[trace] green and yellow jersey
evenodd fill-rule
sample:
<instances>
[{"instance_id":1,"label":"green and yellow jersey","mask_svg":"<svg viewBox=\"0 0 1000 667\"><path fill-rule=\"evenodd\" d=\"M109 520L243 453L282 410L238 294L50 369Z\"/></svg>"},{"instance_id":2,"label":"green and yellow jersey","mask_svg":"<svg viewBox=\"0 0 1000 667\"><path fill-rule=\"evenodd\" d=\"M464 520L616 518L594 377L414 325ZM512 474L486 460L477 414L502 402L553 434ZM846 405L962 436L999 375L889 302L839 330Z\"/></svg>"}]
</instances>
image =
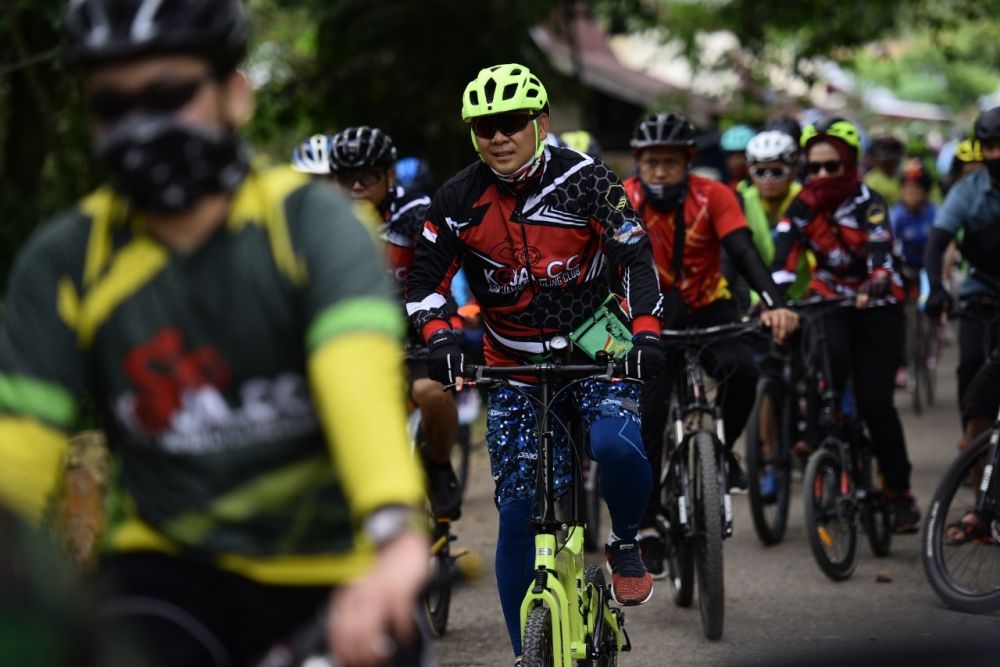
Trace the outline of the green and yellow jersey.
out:
<instances>
[{"instance_id":1,"label":"green and yellow jersey","mask_svg":"<svg viewBox=\"0 0 1000 667\"><path fill-rule=\"evenodd\" d=\"M802 190L802 184L793 182L785 199L776 205L769 203L762 198L756 186L750 184L741 191L746 219L751 230L754 244L766 266L770 266L775 254L775 249L773 237L775 227L796 195ZM810 251L802 254L797 265L796 280L788 289L788 297L794 299L802 298L807 293L815 262L814 256ZM752 303L756 304L759 298L755 292L751 292Z\"/></svg>"},{"instance_id":2,"label":"green and yellow jersey","mask_svg":"<svg viewBox=\"0 0 1000 667\"><path fill-rule=\"evenodd\" d=\"M38 231L20 255L11 276L0 332L0 500L38 521L58 480L68 432L74 427L82 395L93 393L102 411L124 501L108 529L108 548L119 551L152 549L204 558L264 583L334 584L354 577L370 563L373 551L357 531L360 519L384 504L420 504L423 494L421 471L408 450L404 405L384 398L400 395L402 316L375 244L346 201L326 186L283 168L252 171L234 197L226 225L195 251L181 254L153 239L121 199L102 188Z\"/></svg>"}]
</instances>

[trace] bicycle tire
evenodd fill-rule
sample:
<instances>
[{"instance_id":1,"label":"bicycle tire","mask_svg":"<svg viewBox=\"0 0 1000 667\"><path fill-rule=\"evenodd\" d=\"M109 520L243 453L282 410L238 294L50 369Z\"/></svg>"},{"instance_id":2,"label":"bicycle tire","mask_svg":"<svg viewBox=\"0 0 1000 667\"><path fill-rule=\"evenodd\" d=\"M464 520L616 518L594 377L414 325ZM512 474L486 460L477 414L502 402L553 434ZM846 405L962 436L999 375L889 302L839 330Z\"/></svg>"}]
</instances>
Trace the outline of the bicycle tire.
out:
<instances>
[{"instance_id":1,"label":"bicycle tire","mask_svg":"<svg viewBox=\"0 0 1000 667\"><path fill-rule=\"evenodd\" d=\"M663 535L665 551L665 560L672 592L672 599L676 607L685 608L692 606L694 596L695 567L694 562L694 548L690 538L683 534L676 498L673 491L665 485L661 492L665 514L669 519L669 528ZM675 484L679 484L680 470L668 478ZM668 454L664 461L664 466L672 464ZM672 447L666 446L664 451L668 453Z\"/></svg>"},{"instance_id":2,"label":"bicycle tire","mask_svg":"<svg viewBox=\"0 0 1000 667\"><path fill-rule=\"evenodd\" d=\"M538 606L530 611L525 625L523 647L522 645L523 667L554 667L554 651L550 609L543 606Z\"/></svg>"},{"instance_id":3,"label":"bicycle tire","mask_svg":"<svg viewBox=\"0 0 1000 667\"><path fill-rule=\"evenodd\" d=\"M696 576L698 584L698 596L704 634L707 639L716 640L722 637L724 621L723 516L722 482L717 462L717 442L708 432L699 432L694 435L693 444L696 448L693 513L695 520L694 543Z\"/></svg>"},{"instance_id":4,"label":"bicycle tire","mask_svg":"<svg viewBox=\"0 0 1000 667\"><path fill-rule=\"evenodd\" d=\"M910 358L908 366L909 376L906 383L911 395L911 406L915 414L919 416L923 413L924 403L922 395L923 389L923 377L926 366L926 358L925 339L921 336L922 318L918 310L914 307L911 311L913 316L909 328L908 339L908 347Z\"/></svg>"},{"instance_id":5,"label":"bicycle tire","mask_svg":"<svg viewBox=\"0 0 1000 667\"><path fill-rule=\"evenodd\" d=\"M758 383L756 400L746 427L746 458L751 514L755 531L761 542L767 546L781 543L786 530L790 500L791 470L789 423L790 418L786 394L779 379L772 376L763 376ZM769 472L775 475L776 489L773 499L765 498L760 484ZM771 453L769 457L764 454L766 439L775 439L770 444ZM766 428L765 421L769 413L772 429Z\"/></svg>"},{"instance_id":6,"label":"bicycle tire","mask_svg":"<svg viewBox=\"0 0 1000 667\"><path fill-rule=\"evenodd\" d=\"M863 504L861 517L868 542L873 555L881 558L890 555L893 532L893 513L891 504L880 483L875 482L881 478L881 473L876 471L877 462L871 451L870 446L866 444L862 456L867 493Z\"/></svg>"},{"instance_id":7,"label":"bicycle tire","mask_svg":"<svg viewBox=\"0 0 1000 667\"><path fill-rule=\"evenodd\" d=\"M936 383L939 343L936 332L933 325L925 319L923 324L925 335L925 351L924 366L925 370L923 375L924 383L924 393L927 406L931 407L935 405L936 397Z\"/></svg>"},{"instance_id":8,"label":"bicycle tire","mask_svg":"<svg viewBox=\"0 0 1000 667\"><path fill-rule=\"evenodd\" d=\"M597 659L588 659L576 662L579 667L616 667L618 654L617 641L612 630L605 625L601 638L602 654ZM584 583L606 591L605 603L607 606L610 593L607 589L606 579L603 567L592 565L585 568ZM602 614L604 610L592 608L592 613ZM598 598L595 594L594 601Z\"/></svg>"},{"instance_id":9,"label":"bicycle tire","mask_svg":"<svg viewBox=\"0 0 1000 667\"><path fill-rule=\"evenodd\" d=\"M967 613L990 613L1000 610L1000 581L994 590L978 594L956 580L958 562L971 560L970 556L979 555L991 556L995 564L1000 548L997 544L978 544L973 539L958 546L945 544L945 535L949 522L949 510L956 505L956 496L971 493L973 499L977 490L964 487L963 482L980 457L988 452L991 429L972 442L955 460L943 477L933 497L922 535L922 556L925 572L932 587L941 600L949 607ZM975 549L969 556L959 552ZM964 507L957 512L959 519L964 512ZM954 568L949 567L949 562L957 564Z\"/></svg>"},{"instance_id":10,"label":"bicycle tire","mask_svg":"<svg viewBox=\"0 0 1000 667\"><path fill-rule=\"evenodd\" d=\"M434 584L422 595L422 603L428 622L428 626L432 635L436 638L442 638L447 631L449 617L453 575L453 560L449 553L440 552L433 557L435 575Z\"/></svg>"},{"instance_id":11,"label":"bicycle tire","mask_svg":"<svg viewBox=\"0 0 1000 667\"><path fill-rule=\"evenodd\" d=\"M826 576L835 581L843 581L850 577L857 565L859 559L858 538L859 527L853 511L846 505L850 498L842 493L842 464L836 452L828 447L822 447L810 457L803 479L804 513L805 523L810 545L815 561ZM835 546L839 547L837 558L832 557L831 551ZM827 525L835 521L836 537Z\"/></svg>"}]
</instances>

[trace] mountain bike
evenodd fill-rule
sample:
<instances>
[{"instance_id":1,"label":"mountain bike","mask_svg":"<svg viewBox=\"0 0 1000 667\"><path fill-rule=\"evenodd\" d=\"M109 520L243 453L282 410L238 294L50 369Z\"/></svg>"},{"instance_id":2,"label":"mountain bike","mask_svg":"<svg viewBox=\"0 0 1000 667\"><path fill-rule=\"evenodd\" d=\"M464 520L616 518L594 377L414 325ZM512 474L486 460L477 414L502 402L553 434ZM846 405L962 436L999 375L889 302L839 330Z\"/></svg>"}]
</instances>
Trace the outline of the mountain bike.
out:
<instances>
[{"instance_id":1,"label":"mountain bike","mask_svg":"<svg viewBox=\"0 0 1000 667\"><path fill-rule=\"evenodd\" d=\"M824 315L836 308L855 307L853 296L819 300L810 305L802 305L797 309L804 323L802 334L807 375L818 396L817 438L819 443L806 466L803 482L805 524L812 553L821 570L834 581L849 579L859 560L859 535L863 526L873 553L880 557L888 555L891 544L893 519L890 501L880 487L881 483L870 443L856 414L844 414L841 397L833 387L831 362L827 343Z\"/></svg>"},{"instance_id":2,"label":"mountain bike","mask_svg":"<svg viewBox=\"0 0 1000 667\"><path fill-rule=\"evenodd\" d=\"M619 365L601 352L595 364L562 364L549 362L509 367L466 365L462 374L471 380L465 386L493 387L506 386L523 393L536 407L537 432L539 444L534 513L530 523L536 528L534 578L520 606L524 667L571 666L575 660L579 665L610 666L617 664L617 653L631 650L622 609L611 605L611 595L601 566L585 566L583 543L587 527L580 510L582 491L578 466L574 466L570 490L569 516L560 518L556 514L557 501L554 490L554 441L552 405L570 386L587 379L613 381L621 376ZM512 382L514 378L532 378L535 394L531 395ZM550 343L554 350L567 350L568 341L559 337Z\"/></svg>"},{"instance_id":3,"label":"mountain bike","mask_svg":"<svg viewBox=\"0 0 1000 667\"><path fill-rule=\"evenodd\" d=\"M785 533L790 502L792 473L794 461L793 446L798 436L805 434L808 415L807 398L805 394L802 364L797 345L791 342L780 345L770 342L761 364L761 373L757 386L755 403L745 429L745 455L749 485L748 492L753 525L760 542L769 546L781 542ZM794 301L787 306L793 308Z\"/></svg>"},{"instance_id":4,"label":"mountain bike","mask_svg":"<svg viewBox=\"0 0 1000 667\"><path fill-rule=\"evenodd\" d=\"M676 606L687 607L692 604L695 581L698 585L698 598L705 638L715 640L722 636L724 619L723 539L733 535L732 503L726 482L727 458L721 409L708 401L703 372L699 360L707 346L722 339L735 338L758 332L760 325L758 319L703 328L662 331L664 347L684 353L683 370L676 377L676 404L672 409L672 420L666 431L665 463L660 484L662 503L658 524L666 551L666 564Z\"/></svg>"},{"instance_id":5,"label":"mountain bike","mask_svg":"<svg viewBox=\"0 0 1000 667\"><path fill-rule=\"evenodd\" d=\"M987 613L1000 610L1000 412L991 427L971 442L947 470L934 495L922 535L923 563L928 579L938 596L951 608L970 613ZM993 327L1000 317L973 310L957 312L961 317L981 317ZM967 518L970 514L976 518L975 523L969 523ZM1000 295L1000 282L992 288ZM995 348L991 355L1000 354Z\"/></svg>"}]
</instances>

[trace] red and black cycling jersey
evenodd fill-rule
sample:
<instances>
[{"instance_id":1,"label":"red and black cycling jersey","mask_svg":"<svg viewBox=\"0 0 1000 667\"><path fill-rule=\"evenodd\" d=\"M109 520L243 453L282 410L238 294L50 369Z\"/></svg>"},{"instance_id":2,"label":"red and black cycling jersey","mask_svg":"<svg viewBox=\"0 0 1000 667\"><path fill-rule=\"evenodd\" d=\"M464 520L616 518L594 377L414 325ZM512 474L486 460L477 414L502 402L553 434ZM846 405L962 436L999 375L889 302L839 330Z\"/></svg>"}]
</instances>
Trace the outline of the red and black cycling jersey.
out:
<instances>
[{"instance_id":1,"label":"red and black cycling jersey","mask_svg":"<svg viewBox=\"0 0 1000 667\"><path fill-rule=\"evenodd\" d=\"M634 331L658 331L662 304L648 239L618 177L601 161L568 149L547 147L543 173L538 183L520 192L500 183L484 163L475 162L448 181L435 195L406 285L407 312L425 338L446 324L445 299L453 274L463 267L473 296L479 304L484 325L486 356L488 363L511 363L545 353L551 336L570 333L601 305L610 292L610 268L616 269Z\"/></svg>"},{"instance_id":2,"label":"red and black cycling jersey","mask_svg":"<svg viewBox=\"0 0 1000 667\"><path fill-rule=\"evenodd\" d=\"M634 176L624 182L631 203L640 214L650 239L661 288L665 292L674 287L678 288L687 306L695 311L717 300L731 298L729 287L721 267L722 239L736 230L748 228L735 194L724 184L689 174L688 186L683 206L683 223L685 227L682 274L679 284L674 274L673 261L676 211L662 212L647 204L641 180Z\"/></svg>"},{"instance_id":3,"label":"red and black cycling jersey","mask_svg":"<svg viewBox=\"0 0 1000 667\"><path fill-rule=\"evenodd\" d=\"M386 243L387 259L390 267L398 284L402 287L405 282L406 274L412 264L415 250L431 201L429 196L417 193L413 195L397 184L388 194L380 210L385 221L380 231L380 238Z\"/></svg>"},{"instance_id":4,"label":"red and black cycling jersey","mask_svg":"<svg viewBox=\"0 0 1000 667\"><path fill-rule=\"evenodd\" d=\"M903 297L901 277L895 267L892 251L893 239L885 199L861 181L852 195L831 212L813 213L797 196L776 228L774 260L772 266L775 283L784 284L793 282L800 254L811 248L816 258L816 266L810 286L811 290L824 296L856 295L864 282L880 271L888 274L892 286L890 294L872 304L900 302Z\"/></svg>"}]
</instances>

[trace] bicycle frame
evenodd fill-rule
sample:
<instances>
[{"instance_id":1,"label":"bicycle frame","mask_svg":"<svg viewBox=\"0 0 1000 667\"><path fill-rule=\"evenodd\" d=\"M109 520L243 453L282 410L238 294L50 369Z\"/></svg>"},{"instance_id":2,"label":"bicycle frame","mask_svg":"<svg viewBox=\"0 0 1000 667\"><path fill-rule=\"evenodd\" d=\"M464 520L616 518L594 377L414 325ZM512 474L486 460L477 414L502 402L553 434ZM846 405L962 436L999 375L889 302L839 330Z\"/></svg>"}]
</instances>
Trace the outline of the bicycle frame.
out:
<instances>
[{"instance_id":1,"label":"bicycle frame","mask_svg":"<svg viewBox=\"0 0 1000 667\"><path fill-rule=\"evenodd\" d=\"M554 487L554 435L550 409L553 399L552 384L558 377L597 377L611 380L614 374L612 362L602 365L560 365L544 363L527 366L494 368L470 366L465 371L474 378L474 384L499 384L502 377L533 375L538 379L536 430L539 452L536 470L536 505L540 512L530 520L537 530L534 542L534 579L521 604L520 615L522 638L529 614L540 603L550 609L554 664L569 667L575 661L600 656L603 631L608 627L614 635L618 651L628 651L631 647L624 625L624 615L620 609L608 606L605 590L588 585L585 580L584 545L584 524L579 518L579 498L581 482L574 470L571 481L571 515L568 521L557 520ZM558 532L566 530L566 538L561 543Z\"/></svg>"}]
</instances>

